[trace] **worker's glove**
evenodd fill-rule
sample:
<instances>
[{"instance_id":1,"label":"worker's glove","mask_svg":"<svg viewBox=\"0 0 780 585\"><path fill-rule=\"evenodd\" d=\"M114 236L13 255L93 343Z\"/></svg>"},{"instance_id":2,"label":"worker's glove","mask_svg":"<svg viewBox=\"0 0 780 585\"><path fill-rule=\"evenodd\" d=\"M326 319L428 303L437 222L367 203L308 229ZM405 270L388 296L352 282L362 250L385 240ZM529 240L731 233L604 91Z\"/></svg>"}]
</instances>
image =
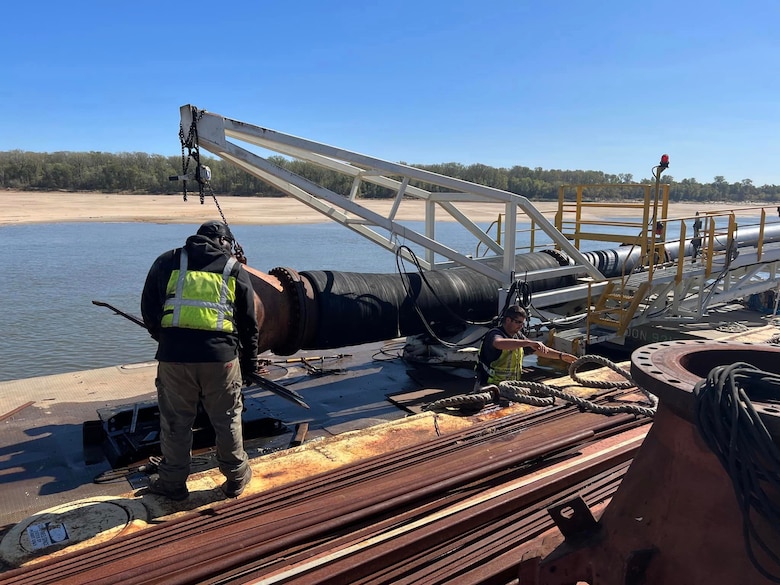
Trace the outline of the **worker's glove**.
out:
<instances>
[{"instance_id":1,"label":"worker's glove","mask_svg":"<svg viewBox=\"0 0 780 585\"><path fill-rule=\"evenodd\" d=\"M248 386L256 383L251 380L252 375L257 375L257 362L255 358L252 359L241 359L240 366L242 379L244 386Z\"/></svg>"},{"instance_id":2,"label":"worker's glove","mask_svg":"<svg viewBox=\"0 0 780 585\"><path fill-rule=\"evenodd\" d=\"M268 370L260 365L257 358L253 358L251 359L241 360L240 365L242 378L244 386L249 386L257 383L256 377L268 374Z\"/></svg>"}]
</instances>

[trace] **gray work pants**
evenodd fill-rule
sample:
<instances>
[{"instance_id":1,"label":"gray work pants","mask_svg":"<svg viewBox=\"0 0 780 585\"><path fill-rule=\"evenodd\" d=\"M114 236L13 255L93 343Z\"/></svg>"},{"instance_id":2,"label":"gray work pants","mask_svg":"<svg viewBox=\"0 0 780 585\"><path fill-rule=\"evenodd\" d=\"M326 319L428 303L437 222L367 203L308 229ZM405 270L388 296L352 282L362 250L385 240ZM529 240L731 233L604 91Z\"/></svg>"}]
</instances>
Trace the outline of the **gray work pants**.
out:
<instances>
[{"instance_id":1,"label":"gray work pants","mask_svg":"<svg viewBox=\"0 0 780 585\"><path fill-rule=\"evenodd\" d=\"M190 472L191 451L193 436L192 426L196 417L198 402L202 403L216 434L216 457L220 470L228 480L240 482L248 471L248 458L243 446L241 415L242 411L241 387L242 381L238 358L226 363L189 363L159 362L156 382L160 417L162 462L159 467L160 480L171 487L184 485Z\"/></svg>"}]
</instances>

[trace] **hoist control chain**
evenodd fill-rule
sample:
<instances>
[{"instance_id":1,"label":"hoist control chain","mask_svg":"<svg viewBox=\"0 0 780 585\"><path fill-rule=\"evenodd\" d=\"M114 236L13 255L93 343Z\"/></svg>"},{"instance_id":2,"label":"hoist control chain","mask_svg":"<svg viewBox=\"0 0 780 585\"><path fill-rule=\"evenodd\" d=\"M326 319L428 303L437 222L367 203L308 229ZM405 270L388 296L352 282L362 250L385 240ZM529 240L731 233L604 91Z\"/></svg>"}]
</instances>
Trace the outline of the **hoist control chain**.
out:
<instances>
[{"instance_id":1,"label":"hoist control chain","mask_svg":"<svg viewBox=\"0 0 780 585\"><path fill-rule=\"evenodd\" d=\"M233 249L233 254L238 261L243 264L248 263L242 247L235 238L232 243ZM228 221L225 216L209 181L206 181L205 184L216 206L222 220L229 229Z\"/></svg>"},{"instance_id":2,"label":"hoist control chain","mask_svg":"<svg viewBox=\"0 0 780 585\"><path fill-rule=\"evenodd\" d=\"M192 175L188 174L190 161L194 160L195 166L194 179L198 184L200 203L204 205L206 189L213 200L224 224L229 227L228 222L210 183L211 172L209 167L201 164L200 157L197 123L202 117L205 112L193 107L191 111L192 122L185 137L184 126L180 124L179 134L181 145L182 169L182 175L170 177L171 180L182 180L183 186L183 200L187 202L187 181ZM247 260L241 245L234 239L232 243L233 254L240 263L246 264Z\"/></svg>"}]
</instances>

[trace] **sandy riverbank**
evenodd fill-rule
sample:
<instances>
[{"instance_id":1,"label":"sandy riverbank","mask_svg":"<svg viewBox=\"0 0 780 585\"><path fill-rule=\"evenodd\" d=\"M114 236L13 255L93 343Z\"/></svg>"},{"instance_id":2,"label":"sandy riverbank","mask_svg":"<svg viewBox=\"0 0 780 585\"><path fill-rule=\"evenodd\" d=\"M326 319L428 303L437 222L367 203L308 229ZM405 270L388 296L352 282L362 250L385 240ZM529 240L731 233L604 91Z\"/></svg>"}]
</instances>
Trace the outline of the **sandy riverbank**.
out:
<instances>
[{"instance_id":1,"label":"sandy riverbank","mask_svg":"<svg viewBox=\"0 0 780 585\"><path fill-rule=\"evenodd\" d=\"M190 194L186 203L180 195L165 196L88 193L32 192L0 191L0 226L19 224L69 222L110 222L197 223L220 217L213 200L208 197L201 206L198 195ZM229 223L258 225L315 223L329 221L323 215L292 198L217 197ZM459 209L474 221L491 221L504 211L503 205L470 204L458 204ZM674 203L669 205L669 217L691 217L697 212L729 209L729 204ZM589 209L584 219L593 220L626 216L626 206L617 203L613 205ZM424 203L412 200L401 203L396 218L400 220L422 220L424 216ZM388 216L393 201L360 200L362 204L383 216ZM551 221L557 209L556 202L540 202L536 206ZM437 209L437 219L446 220L451 216Z\"/></svg>"}]
</instances>

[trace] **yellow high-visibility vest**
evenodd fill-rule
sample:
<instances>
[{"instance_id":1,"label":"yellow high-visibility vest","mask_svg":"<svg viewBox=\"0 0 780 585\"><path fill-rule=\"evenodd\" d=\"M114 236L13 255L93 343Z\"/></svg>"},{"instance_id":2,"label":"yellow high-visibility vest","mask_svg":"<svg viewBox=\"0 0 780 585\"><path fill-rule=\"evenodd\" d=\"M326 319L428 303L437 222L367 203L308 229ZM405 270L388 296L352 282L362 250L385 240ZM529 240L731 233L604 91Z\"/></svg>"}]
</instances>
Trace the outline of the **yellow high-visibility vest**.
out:
<instances>
[{"instance_id":1,"label":"yellow high-visibility vest","mask_svg":"<svg viewBox=\"0 0 780 585\"><path fill-rule=\"evenodd\" d=\"M188 258L186 250L182 248L179 269L172 272L166 287L166 300L163 308L162 327L176 327L212 331L235 332L234 316L236 292L236 278L230 274L236 262L235 258L229 258L221 274L203 271L188 271Z\"/></svg>"},{"instance_id":2,"label":"yellow high-visibility vest","mask_svg":"<svg viewBox=\"0 0 780 585\"><path fill-rule=\"evenodd\" d=\"M510 380L520 380L522 372L522 368L524 352L522 347L512 350L502 350L500 355L494 362L490 364L488 384L497 384L503 381Z\"/></svg>"}]
</instances>

